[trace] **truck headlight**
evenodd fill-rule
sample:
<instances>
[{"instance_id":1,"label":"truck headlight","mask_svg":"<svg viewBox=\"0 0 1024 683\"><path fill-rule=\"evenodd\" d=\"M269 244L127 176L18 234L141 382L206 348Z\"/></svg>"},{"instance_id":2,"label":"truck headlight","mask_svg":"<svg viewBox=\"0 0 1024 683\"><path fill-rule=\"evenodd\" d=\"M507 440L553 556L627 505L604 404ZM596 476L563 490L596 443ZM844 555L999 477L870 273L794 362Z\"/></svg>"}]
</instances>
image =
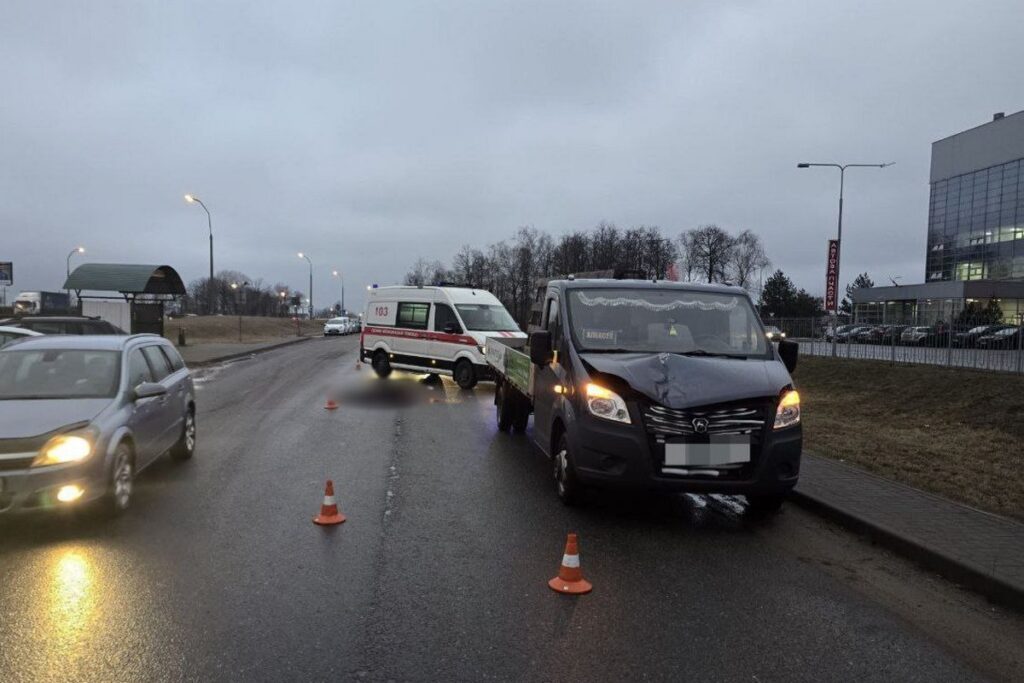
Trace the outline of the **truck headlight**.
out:
<instances>
[{"instance_id":1,"label":"truck headlight","mask_svg":"<svg viewBox=\"0 0 1024 683\"><path fill-rule=\"evenodd\" d=\"M32 463L33 467L71 463L85 460L92 452L93 444L87 437L79 435L60 435L53 438L46 444Z\"/></svg>"},{"instance_id":2,"label":"truck headlight","mask_svg":"<svg viewBox=\"0 0 1024 683\"><path fill-rule=\"evenodd\" d=\"M800 398L797 390L790 390L784 394L778 404L774 425L774 429L779 429L796 425L800 422L801 415L800 406Z\"/></svg>"},{"instance_id":3,"label":"truck headlight","mask_svg":"<svg viewBox=\"0 0 1024 683\"><path fill-rule=\"evenodd\" d=\"M590 413L596 417L627 424L632 423L625 403L621 397L612 391L594 383L587 383L585 393L585 403Z\"/></svg>"}]
</instances>

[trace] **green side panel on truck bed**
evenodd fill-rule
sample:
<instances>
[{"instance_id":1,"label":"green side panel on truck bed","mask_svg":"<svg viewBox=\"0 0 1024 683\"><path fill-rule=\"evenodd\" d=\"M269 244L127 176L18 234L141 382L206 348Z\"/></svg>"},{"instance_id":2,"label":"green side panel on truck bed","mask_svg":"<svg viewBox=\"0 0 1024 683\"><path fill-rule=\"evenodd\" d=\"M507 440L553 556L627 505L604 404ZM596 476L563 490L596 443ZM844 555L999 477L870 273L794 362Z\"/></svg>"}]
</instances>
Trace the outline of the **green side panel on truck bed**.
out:
<instances>
[{"instance_id":1,"label":"green side panel on truck bed","mask_svg":"<svg viewBox=\"0 0 1024 683\"><path fill-rule=\"evenodd\" d=\"M529 397L531 393L531 362L528 354L513 347L508 343L498 339L488 339L485 351L485 359L503 379L513 385L523 394Z\"/></svg>"}]
</instances>

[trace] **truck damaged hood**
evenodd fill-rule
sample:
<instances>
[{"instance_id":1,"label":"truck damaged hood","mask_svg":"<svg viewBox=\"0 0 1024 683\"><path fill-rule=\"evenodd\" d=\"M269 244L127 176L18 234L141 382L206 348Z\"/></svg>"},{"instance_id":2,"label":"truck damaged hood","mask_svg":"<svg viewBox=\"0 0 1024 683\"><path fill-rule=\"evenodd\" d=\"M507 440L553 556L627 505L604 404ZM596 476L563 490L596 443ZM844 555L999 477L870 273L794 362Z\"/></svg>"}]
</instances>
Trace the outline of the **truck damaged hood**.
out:
<instances>
[{"instance_id":1,"label":"truck damaged hood","mask_svg":"<svg viewBox=\"0 0 1024 683\"><path fill-rule=\"evenodd\" d=\"M791 381L783 364L777 360L682 356L677 354L622 353L610 354L583 353L579 356L589 369L620 378L636 391L664 406L677 409L754 398L777 396Z\"/></svg>"}]
</instances>

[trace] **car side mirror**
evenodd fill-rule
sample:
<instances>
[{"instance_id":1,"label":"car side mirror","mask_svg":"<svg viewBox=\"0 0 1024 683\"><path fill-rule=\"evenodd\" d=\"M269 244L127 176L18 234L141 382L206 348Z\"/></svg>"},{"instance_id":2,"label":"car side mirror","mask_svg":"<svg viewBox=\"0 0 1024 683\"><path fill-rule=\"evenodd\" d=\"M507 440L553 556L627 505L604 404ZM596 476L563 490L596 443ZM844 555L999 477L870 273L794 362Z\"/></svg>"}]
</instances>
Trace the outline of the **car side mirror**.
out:
<instances>
[{"instance_id":1,"label":"car side mirror","mask_svg":"<svg viewBox=\"0 0 1024 683\"><path fill-rule=\"evenodd\" d=\"M134 388L132 392L133 400L137 400L165 396L167 393L167 388L162 384L150 382L143 382Z\"/></svg>"},{"instance_id":2,"label":"car side mirror","mask_svg":"<svg viewBox=\"0 0 1024 683\"><path fill-rule=\"evenodd\" d=\"M461 328L457 323L453 322L447 322L443 329L445 333L450 334L459 334L462 332Z\"/></svg>"},{"instance_id":3,"label":"car side mirror","mask_svg":"<svg viewBox=\"0 0 1024 683\"><path fill-rule=\"evenodd\" d=\"M799 343L785 339L778 342L778 349L779 355L788 372L793 373L797 366L799 347Z\"/></svg>"},{"instance_id":4,"label":"car side mirror","mask_svg":"<svg viewBox=\"0 0 1024 683\"><path fill-rule=\"evenodd\" d=\"M550 364L553 358L551 333L546 330L536 330L530 336L530 354L531 362L540 366L546 366Z\"/></svg>"}]
</instances>

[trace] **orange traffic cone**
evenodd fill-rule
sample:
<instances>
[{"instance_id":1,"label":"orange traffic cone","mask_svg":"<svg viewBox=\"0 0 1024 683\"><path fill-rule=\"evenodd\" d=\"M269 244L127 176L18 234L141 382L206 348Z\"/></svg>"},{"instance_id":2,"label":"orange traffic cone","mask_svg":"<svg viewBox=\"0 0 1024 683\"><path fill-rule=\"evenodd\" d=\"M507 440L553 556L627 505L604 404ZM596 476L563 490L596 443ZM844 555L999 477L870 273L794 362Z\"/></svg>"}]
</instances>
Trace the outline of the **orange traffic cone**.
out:
<instances>
[{"instance_id":1,"label":"orange traffic cone","mask_svg":"<svg viewBox=\"0 0 1024 683\"><path fill-rule=\"evenodd\" d=\"M320 525L333 525L342 523L346 521L346 517L339 512L334 496L333 480L327 480L324 498L319 515L313 518L313 523Z\"/></svg>"},{"instance_id":2,"label":"orange traffic cone","mask_svg":"<svg viewBox=\"0 0 1024 683\"><path fill-rule=\"evenodd\" d=\"M576 533L568 533L564 554L558 575L549 581L548 585L554 590L560 593L577 594L589 593L592 589L592 585L583 579L580 566L577 537Z\"/></svg>"},{"instance_id":3,"label":"orange traffic cone","mask_svg":"<svg viewBox=\"0 0 1024 683\"><path fill-rule=\"evenodd\" d=\"M332 398L328 398L324 406L325 410L334 410L339 407L337 403Z\"/></svg>"}]
</instances>

